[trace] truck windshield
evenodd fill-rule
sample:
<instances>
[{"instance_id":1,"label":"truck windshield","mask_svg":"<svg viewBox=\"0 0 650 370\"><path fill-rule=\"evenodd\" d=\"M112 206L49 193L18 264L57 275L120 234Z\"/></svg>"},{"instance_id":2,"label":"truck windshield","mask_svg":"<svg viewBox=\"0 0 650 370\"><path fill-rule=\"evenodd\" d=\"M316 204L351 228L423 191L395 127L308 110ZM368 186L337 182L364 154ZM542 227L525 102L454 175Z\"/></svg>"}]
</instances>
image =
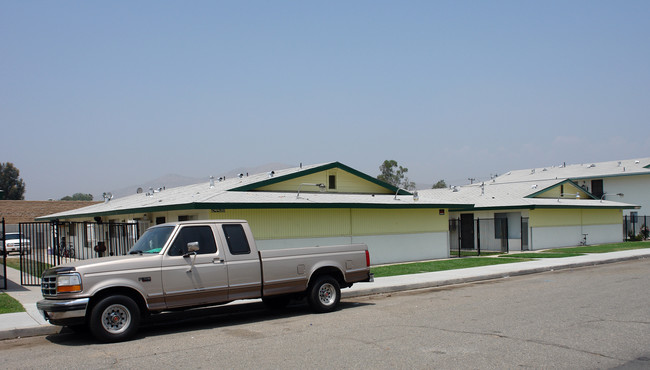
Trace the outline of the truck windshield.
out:
<instances>
[{"instance_id":1,"label":"truck windshield","mask_svg":"<svg viewBox=\"0 0 650 370\"><path fill-rule=\"evenodd\" d=\"M163 227L157 227L148 229L130 250L128 254L146 253L150 253L152 254L160 252L164 246L174 228L173 226L167 226Z\"/></svg>"}]
</instances>

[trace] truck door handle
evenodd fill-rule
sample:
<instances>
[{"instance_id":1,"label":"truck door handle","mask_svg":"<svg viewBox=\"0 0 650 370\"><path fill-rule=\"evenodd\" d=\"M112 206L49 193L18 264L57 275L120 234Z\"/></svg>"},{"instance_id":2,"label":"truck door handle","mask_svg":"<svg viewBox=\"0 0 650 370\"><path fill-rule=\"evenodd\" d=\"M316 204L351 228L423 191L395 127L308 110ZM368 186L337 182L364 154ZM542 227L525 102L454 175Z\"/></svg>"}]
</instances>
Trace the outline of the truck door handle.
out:
<instances>
[{"instance_id":1,"label":"truck door handle","mask_svg":"<svg viewBox=\"0 0 650 370\"><path fill-rule=\"evenodd\" d=\"M224 262L224 260L218 257L213 259L213 264L223 264Z\"/></svg>"}]
</instances>

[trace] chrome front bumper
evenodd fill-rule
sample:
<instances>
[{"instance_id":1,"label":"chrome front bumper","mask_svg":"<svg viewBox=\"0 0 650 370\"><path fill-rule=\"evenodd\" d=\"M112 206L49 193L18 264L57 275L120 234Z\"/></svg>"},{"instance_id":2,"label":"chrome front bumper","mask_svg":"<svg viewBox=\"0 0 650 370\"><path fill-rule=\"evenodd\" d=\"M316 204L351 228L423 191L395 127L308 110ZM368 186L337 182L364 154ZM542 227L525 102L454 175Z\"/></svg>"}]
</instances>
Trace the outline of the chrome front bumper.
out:
<instances>
[{"instance_id":1,"label":"chrome front bumper","mask_svg":"<svg viewBox=\"0 0 650 370\"><path fill-rule=\"evenodd\" d=\"M81 299L65 300L59 300L45 299L37 302L37 308L46 320L55 325L70 325L83 322L85 319L89 298L79 298Z\"/></svg>"}]
</instances>

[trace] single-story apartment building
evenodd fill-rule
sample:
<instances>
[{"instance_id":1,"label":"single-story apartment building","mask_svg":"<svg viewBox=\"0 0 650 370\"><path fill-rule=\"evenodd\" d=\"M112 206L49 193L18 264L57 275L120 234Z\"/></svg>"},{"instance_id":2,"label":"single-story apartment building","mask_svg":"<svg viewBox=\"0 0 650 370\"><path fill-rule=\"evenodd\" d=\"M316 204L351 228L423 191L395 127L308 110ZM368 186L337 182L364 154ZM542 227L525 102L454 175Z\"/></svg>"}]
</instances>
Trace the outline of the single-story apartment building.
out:
<instances>
[{"instance_id":1,"label":"single-story apartment building","mask_svg":"<svg viewBox=\"0 0 650 370\"><path fill-rule=\"evenodd\" d=\"M513 176L509 173L486 182L445 189L424 190L419 192L421 199L475 204L472 208L450 209L452 224L450 242L463 249L475 249L505 251L535 250L580 245L581 243L592 244L619 242L623 240L623 211L638 209L637 205L606 200L604 196L598 197L570 179L549 179L545 177L533 176L526 178L522 176ZM532 176L537 171L528 171Z\"/></svg>"},{"instance_id":2,"label":"single-story apartment building","mask_svg":"<svg viewBox=\"0 0 650 370\"><path fill-rule=\"evenodd\" d=\"M233 178L216 178L204 183L167 189L152 189L135 192L130 196L112 199L108 196L104 203L74 210L47 215L39 220L119 222L139 222L142 231L151 225L175 221L209 219L243 219L249 221L259 249L265 249L358 243L368 244L372 264L378 264L444 258L449 257L449 209L471 208L472 204L457 202L441 202L435 199L422 199L416 194L393 186L338 162L305 166L250 175L242 174Z\"/></svg>"},{"instance_id":3,"label":"single-story apartment building","mask_svg":"<svg viewBox=\"0 0 650 370\"><path fill-rule=\"evenodd\" d=\"M631 204L639 205L639 209L627 209L623 210L624 215L636 214L643 215L650 215L650 157L602 162L595 162L579 164L561 164L554 166L510 171L495 178L493 182L502 184L523 182L532 183L540 181L563 180L571 180L585 190L589 192L597 199L620 201Z\"/></svg>"}]
</instances>

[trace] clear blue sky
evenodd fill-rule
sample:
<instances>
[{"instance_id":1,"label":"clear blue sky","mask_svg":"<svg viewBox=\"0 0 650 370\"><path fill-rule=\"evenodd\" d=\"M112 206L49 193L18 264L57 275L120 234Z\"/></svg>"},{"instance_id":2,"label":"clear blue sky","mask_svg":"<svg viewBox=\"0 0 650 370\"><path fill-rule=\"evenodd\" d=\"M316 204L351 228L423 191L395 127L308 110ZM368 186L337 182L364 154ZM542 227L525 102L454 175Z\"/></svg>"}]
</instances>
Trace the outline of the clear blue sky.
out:
<instances>
[{"instance_id":1,"label":"clear blue sky","mask_svg":"<svg viewBox=\"0 0 650 370\"><path fill-rule=\"evenodd\" d=\"M26 183L28 200L55 199L78 192L98 194L170 174L207 178L235 168L277 162L292 165L339 161L373 176L384 159L394 159L409 169L410 180L431 184L442 178L449 184L464 184L469 177L481 179L513 169L650 156L650 1L261 1L7 1L0 1L0 162L14 162Z\"/></svg>"}]
</instances>

